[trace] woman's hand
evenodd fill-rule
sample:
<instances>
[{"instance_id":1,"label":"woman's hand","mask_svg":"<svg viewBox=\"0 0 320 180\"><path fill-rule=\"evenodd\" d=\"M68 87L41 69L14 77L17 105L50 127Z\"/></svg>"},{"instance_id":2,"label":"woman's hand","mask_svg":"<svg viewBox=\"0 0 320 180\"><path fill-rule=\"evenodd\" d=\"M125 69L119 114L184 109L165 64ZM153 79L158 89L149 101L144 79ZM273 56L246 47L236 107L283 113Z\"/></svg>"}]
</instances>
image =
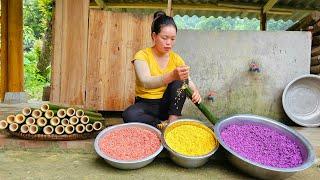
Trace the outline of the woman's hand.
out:
<instances>
[{"instance_id":1,"label":"woman's hand","mask_svg":"<svg viewBox=\"0 0 320 180\"><path fill-rule=\"evenodd\" d=\"M175 80L184 80L188 79L189 75L189 67L185 65L181 66L180 66L173 70L173 74L172 72L173 78Z\"/></svg>"},{"instance_id":2,"label":"woman's hand","mask_svg":"<svg viewBox=\"0 0 320 180\"><path fill-rule=\"evenodd\" d=\"M201 102L201 98L200 94L198 90L193 90L192 98L192 102L195 103L200 103Z\"/></svg>"}]
</instances>

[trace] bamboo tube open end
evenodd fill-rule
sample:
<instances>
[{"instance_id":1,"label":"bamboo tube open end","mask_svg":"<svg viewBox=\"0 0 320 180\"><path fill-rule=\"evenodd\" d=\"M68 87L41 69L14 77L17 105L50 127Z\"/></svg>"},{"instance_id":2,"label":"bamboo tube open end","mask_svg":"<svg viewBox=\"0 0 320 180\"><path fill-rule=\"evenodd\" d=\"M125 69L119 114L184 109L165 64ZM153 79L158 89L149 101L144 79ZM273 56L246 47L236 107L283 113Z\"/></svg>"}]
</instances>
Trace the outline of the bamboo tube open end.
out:
<instances>
[{"instance_id":1,"label":"bamboo tube open end","mask_svg":"<svg viewBox=\"0 0 320 180\"><path fill-rule=\"evenodd\" d=\"M25 120L25 116L23 114L19 114L15 116L14 122L20 124L24 122Z\"/></svg>"},{"instance_id":2,"label":"bamboo tube open end","mask_svg":"<svg viewBox=\"0 0 320 180\"><path fill-rule=\"evenodd\" d=\"M92 124L88 124L85 126L86 132L92 132L93 131L93 127Z\"/></svg>"},{"instance_id":3,"label":"bamboo tube open end","mask_svg":"<svg viewBox=\"0 0 320 180\"><path fill-rule=\"evenodd\" d=\"M54 117L50 119L50 124L53 126L57 126L60 122L60 118L58 117Z\"/></svg>"},{"instance_id":4,"label":"bamboo tube open end","mask_svg":"<svg viewBox=\"0 0 320 180\"><path fill-rule=\"evenodd\" d=\"M85 126L82 124L78 124L76 127L76 132L79 133L84 133L85 129Z\"/></svg>"},{"instance_id":5,"label":"bamboo tube open end","mask_svg":"<svg viewBox=\"0 0 320 180\"><path fill-rule=\"evenodd\" d=\"M36 120L32 117L28 117L26 120L26 124L28 125L32 125L36 123Z\"/></svg>"},{"instance_id":6,"label":"bamboo tube open end","mask_svg":"<svg viewBox=\"0 0 320 180\"><path fill-rule=\"evenodd\" d=\"M74 116L76 112L77 111L73 108L68 108L67 111L67 115L70 117Z\"/></svg>"},{"instance_id":7,"label":"bamboo tube open end","mask_svg":"<svg viewBox=\"0 0 320 180\"><path fill-rule=\"evenodd\" d=\"M68 134L72 134L74 131L74 126L72 125L67 125L65 128L65 132Z\"/></svg>"},{"instance_id":8,"label":"bamboo tube open end","mask_svg":"<svg viewBox=\"0 0 320 180\"><path fill-rule=\"evenodd\" d=\"M29 129L29 133L32 134L36 134L37 133L39 129L37 125L30 125Z\"/></svg>"},{"instance_id":9,"label":"bamboo tube open end","mask_svg":"<svg viewBox=\"0 0 320 180\"><path fill-rule=\"evenodd\" d=\"M23 125L22 125L20 129L21 133L28 133L29 131L29 126L25 124Z\"/></svg>"},{"instance_id":10,"label":"bamboo tube open end","mask_svg":"<svg viewBox=\"0 0 320 180\"><path fill-rule=\"evenodd\" d=\"M59 125L55 127L55 133L59 135L63 134L64 132L64 126L63 125Z\"/></svg>"},{"instance_id":11,"label":"bamboo tube open end","mask_svg":"<svg viewBox=\"0 0 320 180\"><path fill-rule=\"evenodd\" d=\"M13 132L17 131L19 127L17 123L13 123L9 125L9 130Z\"/></svg>"},{"instance_id":12,"label":"bamboo tube open end","mask_svg":"<svg viewBox=\"0 0 320 180\"><path fill-rule=\"evenodd\" d=\"M57 112L57 116L60 118L65 118L67 114L67 111L64 109L59 109Z\"/></svg>"},{"instance_id":13,"label":"bamboo tube open end","mask_svg":"<svg viewBox=\"0 0 320 180\"><path fill-rule=\"evenodd\" d=\"M9 115L7 118L7 122L10 124L14 123L15 117L15 115Z\"/></svg>"},{"instance_id":14,"label":"bamboo tube open end","mask_svg":"<svg viewBox=\"0 0 320 180\"><path fill-rule=\"evenodd\" d=\"M31 108L27 107L25 107L24 109L23 107L22 114L25 116L29 116L32 112Z\"/></svg>"},{"instance_id":15,"label":"bamboo tube open end","mask_svg":"<svg viewBox=\"0 0 320 180\"><path fill-rule=\"evenodd\" d=\"M84 115L84 111L82 109L78 109L76 112L76 116L79 118L83 117Z\"/></svg>"},{"instance_id":16,"label":"bamboo tube open end","mask_svg":"<svg viewBox=\"0 0 320 180\"><path fill-rule=\"evenodd\" d=\"M6 120L1 120L0 123L0 129L6 129L8 126L8 124Z\"/></svg>"},{"instance_id":17,"label":"bamboo tube open end","mask_svg":"<svg viewBox=\"0 0 320 180\"><path fill-rule=\"evenodd\" d=\"M36 119L40 118L42 115L42 111L38 109L34 110L32 112L32 117L34 117Z\"/></svg>"},{"instance_id":18,"label":"bamboo tube open end","mask_svg":"<svg viewBox=\"0 0 320 180\"><path fill-rule=\"evenodd\" d=\"M44 134L50 135L51 134L54 132L54 128L50 125L48 125L44 127L43 130Z\"/></svg>"},{"instance_id":19,"label":"bamboo tube open end","mask_svg":"<svg viewBox=\"0 0 320 180\"><path fill-rule=\"evenodd\" d=\"M71 116L73 117L70 117L69 122L71 125L75 125L78 124L79 120L79 118L75 116Z\"/></svg>"},{"instance_id":20,"label":"bamboo tube open end","mask_svg":"<svg viewBox=\"0 0 320 180\"><path fill-rule=\"evenodd\" d=\"M40 107L41 111L45 112L45 111L49 110L49 104L44 104Z\"/></svg>"},{"instance_id":21,"label":"bamboo tube open end","mask_svg":"<svg viewBox=\"0 0 320 180\"><path fill-rule=\"evenodd\" d=\"M47 119L43 117L39 117L41 118L37 119L37 122L36 122L38 126L43 127L47 124Z\"/></svg>"},{"instance_id":22,"label":"bamboo tube open end","mask_svg":"<svg viewBox=\"0 0 320 180\"><path fill-rule=\"evenodd\" d=\"M48 110L46 111L44 116L46 117L44 118L50 119L54 116L54 112L52 110Z\"/></svg>"},{"instance_id":23,"label":"bamboo tube open end","mask_svg":"<svg viewBox=\"0 0 320 180\"><path fill-rule=\"evenodd\" d=\"M66 126L69 124L69 120L66 118L65 118L61 120L61 125Z\"/></svg>"},{"instance_id":24,"label":"bamboo tube open end","mask_svg":"<svg viewBox=\"0 0 320 180\"><path fill-rule=\"evenodd\" d=\"M98 121L97 121L93 123L93 129L97 131L101 130L102 128L102 123Z\"/></svg>"},{"instance_id":25,"label":"bamboo tube open end","mask_svg":"<svg viewBox=\"0 0 320 180\"><path fill-rule=\"evenodd\" d=\"M87 116L82 116L80 120L81 123L84 124L88 124L89 122L89 117Z\"/></svg>"}]
</instances>

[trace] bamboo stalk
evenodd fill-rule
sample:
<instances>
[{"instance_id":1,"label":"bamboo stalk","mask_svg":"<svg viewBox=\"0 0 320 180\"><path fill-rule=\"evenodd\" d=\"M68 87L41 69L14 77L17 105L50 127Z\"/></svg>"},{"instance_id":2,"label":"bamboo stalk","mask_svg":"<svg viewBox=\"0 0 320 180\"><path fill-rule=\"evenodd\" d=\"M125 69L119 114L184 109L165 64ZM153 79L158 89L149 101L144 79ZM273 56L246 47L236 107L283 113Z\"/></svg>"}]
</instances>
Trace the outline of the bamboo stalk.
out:
<instances>
[{"instance_id":1,"label":"bamboo stalk","mask_svg":"<svg viewBox=\"0 0 320 180\"><path fill-rule=\"evenodd\" d=\"M102 119L102 114L101 113L97 113L88 111L84 111L84 115L90 116L93 117L101 117Z\"/></svg>"},{"instance_id":2,"label":"bamboo stalk","mask_svg":"<svg viewBox=\"0 0 320 180\"><path fill-rule=\"evenodd\" d=\"M50 135L51 134L54 132L54 128L50 125L48 125L44 127L43 130L44 134Z\"/></svg>"},{"instance_id":3,"label":"bamboo stalk","mask_svg":"<svg viewBox=\"0 0 320 180\"><path fill-rule=\"evenodd\" d=\"M57 116L60 118L65 118L67 114L66 111L66 109L59 109L57 112Z\"/></svg>"},{"instance_id":4,"label":"bamboo stalk","mask_svg":"<svg viewBox=\"0 0 320 180\"><path fill-rule=\"evenodd\" d=\"M71 116L73 117L70 117L69 122L71 125L75 125L79 123L79 118L75 116Z\"/></svg>"},{"instance_id":5,"label":"bamboo stalk","mask_svg":"<svg viewBox=\"0 0 320 180\"><path fill-rule=\"evenodd\" d=\"M73 108L68 108L67 111L67 115L70 117L74 116L76 112L77 111Z\"/></svg>"},{"instance_id":6,"label":"bamboo stalk","mask_svg":"<svg viewBox=\"0 0 320 180\"><path fill-rule=\"evenodd\" d=\"M8 122L5 120L1 120L0 123L0 130L5 129L8 127Z\"/></svg>"},{"instance_id":7,"label":"bamboo stalk","mask_svg":"<svg viewBox=\"0 0 320 180\"><path fill-rule=\"evenodd\" d=\"M61 120L61 125L66 126L69 124L69 120L66 118L65 118Z\"/></svg>"},{"instance_id":8,"label":"bamboo stalk","mask_svg":"<svg viewBox=\"0 0 320 180\"><path fill-rule=\"evenodd\" d=\"M92 125L94 130L98 131L102 129L102 123L99 121L97 121L92 124L94 125Z\"/></svg>"},{"instance_id":9,"label":"bamboo stalk","mask_svg":"<svg viewBox=\"0 0 320 180\"><path fill-rule=\"evenodd\" d=\"M89 120L89 122L93 123L97 121L102 121L106 120L102 117L94 117L88 116Z\"/></svg>"},{"instance_id":10,"label":"bamboo stalk","mask_svg":"<svg viewBox=\"0 0 320 180\"><path fill-rule=\"evenodd\" d=\"M65 128L65 132L68 134L72 134L74 131L74 126L72 125L67 125Z\"/></svg>"},{"instance_id":11,"label":"bamboo stalk","mask_svg":"<svg viewBox=\"0 0 320 180\"><path fill-rule=\"evenodd\" d=\"M18 124L22 124L25 120L25 116L22 114L17 114L15 117L14 122Z\"/></svg>"},{"instance_id":12,"label":"bamboo stalk","mask_svg":"<svg viewBox=\"0 0 320 180\"><path fill-rule=\"evenodd\" d=\"M36 109L32 111L32 117L36 119L40 118L42 115L42 111L38 109Z\"/></svg>"},{"instance_id":13,"label":"bamboo stalk","mask_svg":"<svg viewBox=\"0 0 320 180\"><path fill-rule=\"evenodd\" d=\"M92 132L93 131L93 127L92 124L86 124L85 128L87 132Z\"/></svg>"},{"instance_id":14,"label":"bamboo stalk","mask_svg":"<svg viewBox=\"0 0 320 180\"><path fill-rule=\"evenodd\" d=\"M35 124L36 120L32 117L28 117L25 122L26 122L27 125L30 125Z\"/></svg>"},{"instance_id":15,"label":"bamboo stalk","mask_svg":"<svg viewBox=\"0 0 320 180\"><path fill-rule=\"evenodd\" d=\"M46 110L44 115L46 119L50 119L54 117L55 113L53 110L47 110L47 112Z\"/></svg>"},{"instance_id":16,"label":"bamboo stalk","mask_svg":"<svg viewBox=\"0 0 320 180\"><path fill-rule=\"evenodd\" d=\"M28 133L29 131L29 126L25 124L23 124L20 128L20 132L23 133Z\"/></svg>"},{"instance_id":17,"label":"bamboo stalk","mask_svg":"<svg viewBox=\"0 0 320 180\"><path fill-rule=\"evenodd\" d=\"M37 125L41 127L43 127L47 125L47 119L43 117L40 117L40 118L36 120Z\"/></svg>"},{"instance_id":18,"label":"bamboo stalk","mask_svg":"<svg viewBox=\"0 0 320 180\"><path fill-rule=\"evenodd\" d=\"M63 125L59 125L55 127L55 133L59 135L63 134L64 132L64 126Z\"/></svg>"},{"instance_id":19,"label":"bamboo stalk","mask_svg":"<svg viewBox=\"0 0 320 180\"><path fill-rule=\"evenodd\" d=\"M72 107L74 106L68 107L64 106L55 104L48 103L48 104L41 105L46 107L45 108L45 109L49 110L47 109L53 110L64 109L73 108L74 110L74 111L82 109L80 110L83 110L85 115L91 116L95 116L102 117L102 115L103 114L94 112L94 110L80 108L78 107Z\"/></svg>"},{"instance_id":20,"label":"bamboo stalk","mask_svg":"<svg viewBox=\"0 0 320 180\"><path fill-rule=\"evenodd\" d=\"M84 116L84 111L82 109L78 109L77 111L76 109L76 115L79 119L80 118Z\"/></svg>"},{"instance_id":21,"label":"bamboo stalk","mask_svg":"<svg viewBox=\"0 0 320 180\"><path fill-rule=\"evenodd\" d=\"M17 131L19 129L19 125L17 123L13 123L9 125L9 130L13 132Z\"/></svg>"},{"instance_id":22,"label":"bamboo stalk","mask_svg":"<svg viewBox=\"0 0 320 180\"><path fill-rule=\"evenodd\" d=\"M204 103L200 102L201 103L195 103L195 104L202 113L206 116L209 121L213 124L217 123L218 119L207 107ZM188 98L192 99L192 95L193 93L190 87L186 85L183 88L185 91Z\"/></svg>"},{"instance_id":23,"label":"bamboo stalk","mask_svg":"<svg viewBox=\"0 0 320 180\"><path fill-rule=\"evenodd\" d=\"M32 125L30 125L29 128L29 133L31 134L35 134L41 131L42 129L43 128L38 126L34 124Z\"/></svg>"},{"instance_id":24,"label":"bamboo stalk","mask_svg":"<svg viewBox=\"0 0 320 180\"><path fill-rule=\"evenodd\" d=\"M51 118L50 120L50 124L53 126L57 126L60 122L60 118L55 116L56 117Z\"/></svg>"},{"instance_id":25,"label":"bamboo stalk","mask_svg":"<svg viewBox=\"0 0 320 180\"><path fill-rule=\"evenodd\" d=\"M89 122L89 117L85 115L86 116L84 116L80 118L80 122L83 124L88 124Z\"/></svg>"},{"instance_id":26,"label":"bamboo stalk","mask_svg":"<svg viewBox=\"0 0 320 180\"><path fill-rule=\"evenodd\" d=\"M10 124L14 123L15 117L15 115L11 115L7 116L7 119L6 119L9 124Z\"/></svg>"},{"instance_id":27,"label":"bamboo stalk","mask_svg":"<svg viewBox=\"0 0 320 180\"><path fill-rule=\"evenodd\" d=\"M32 113L32 109L29 107L25 107L24 109L23 107L22 114L27 117L28 116Z\"/></svg>"},{"instance_id":28,"label":"bamboo stalk","mask_svg":"<svg viewBox=\"0 0 320 180\"><path fill-rule=\"evenodd\" d=\"M82 124L78 124L75 128L76 132L79 133L83 133L86 129L84 125Z\"/></svg>"}]
</instances>

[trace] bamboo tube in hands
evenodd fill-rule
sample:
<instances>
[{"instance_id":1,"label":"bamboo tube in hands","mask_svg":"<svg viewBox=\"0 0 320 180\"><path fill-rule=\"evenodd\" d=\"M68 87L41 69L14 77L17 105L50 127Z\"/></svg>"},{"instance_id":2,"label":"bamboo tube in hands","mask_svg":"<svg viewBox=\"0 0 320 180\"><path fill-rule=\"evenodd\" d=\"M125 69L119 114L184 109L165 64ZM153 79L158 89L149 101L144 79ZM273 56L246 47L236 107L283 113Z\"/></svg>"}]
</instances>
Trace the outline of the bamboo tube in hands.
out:
<instances>
[{"instance_id":1,"label":"bamboo tube in hands","mask_svg":"<svg viewBox=\"0 0 320 180\"><path fill-rule=\"evenodd\" d=\"M66 109L59 109L57 112L57 116L60 118L65 118L67 114L67 113Z\"/></svg>"},{"instance_id":2,"label":"bamboo tube in hands","mask_svg":"<svg viewBox=\"0 0 320 180\"><path fill-rule=\"evenodd\" d=\"M83 124L88 124L89 122L89 117L85 115L86 116L82 116L80 119L80 122Z\"/></svg>"},{"instance_id":3,"label":"bamboo tube in hands","mask_svg":"<svg viewBox=\"0 0 320 180\"><path fill-rule=\"evenodd\" d=\"M25 120L25 116L22 114L17 114L15 117L14 122L18 124L22 124Z\"/></svg>"},{"instance_id":4,"label":"bamboo tube in hands","mask_svg":"<svg viewBox=\"0 0 320 180\"><path fill-rule=\"evenodd\" d=\"M67 125L65 128L65 132L68 134L72 134L74 131L74 126L72 125Z\"/></svg>"},{"instance_id":5,"label":"bamboo tube in hands","mask_svg":"<svg viewBox=\"0 0 320 180\"><path fill-rule=\"evenodd\" d=\"M65 129L63 125L59 125L55 127L55 133L59 135L63 134L64 133L64 129Z\"/></svg>"},{"instance_id":6,"label":"bamboo tube in hands","mask_svg":"<svg viewBox=\"0 0 320 180\"><path fill-rule=\"evenodd\" d=\"M92 132L93 131L93 127L92 124L86 124L85 128L87 132Z\"/></svg>"},{"instance_id":7,"label":"bamboo tube in hands","mask_svg":"<svg viewBox=\"0 0 320 180\"><path fill-rule=\"evenodd\" d=\"M0 130L5 129L8 127L8 122L5 120L1 120L0 123Z\"/></svg>"},{"instance_id":8,"label":"bamboo tube in hands","mask_svg":"<svg viewBox=\"0 0 320 180\"><path fill-rule=\"evenodd\" d=\"M75 116L71 116L73 117L70 117L69 122L71 125L75 125L79 123L79 118Z\"/></svg>"},{"instance_id":9,"label":"bamboo tube in hands","mask_svg":"<svg viewBox=\"0 0 320 180\"><path fill-rule=\"evenodd\" d=\"M40 118L42 115L42 111L38 109L36 109L32 111L32 117L36 119Z\"/></svg>"},{"instance_id":10,"label":"bamboo tube in hands","mask_svg":"<svg viewBox=\"0 0 320 180\"><path fill-rule=\"evenodd\" d=\"M33 124L29 126L29 133L31 134L35 134L41 131L42 128L37 125Z\"/></svg>"},{"instance_id":11,"label":"bamboo tube in hands","mask_svg":"<svg viewBox=\"0 0 320 180\"><path fill-rule=\"evenodd\" d=\"M84 116L84 111L82 109L78 109L77 111L76 109L76 117L80 118Z\"/></svg>"},{"instance_id":12,"label":"bamboo tube in hands","mask_svg":"<svg viewBox=\"0 0 320 180\"><path fill-rule=\"evenodd\" d=\"M15 117L15 115L11 115L7 116L6 122L7 120L8 124L10 124L14 123Z\"/></svg>"},{"instance_id":13,"label":"bamboo tube in hands","mask_svg":"<svg viewBox=\"0 0 320 180\"><path fill-rule=\"evenodd\" d=\"M65 118L61 120L61 125L66 126L69 124L69 120L66 118Z\"/></svg>"},{"instance_id":14,"label":"bamboo tube in hands","mask_svg":"<svg viewBox=\"0 0 320 180\"><path fill-rule=\"evenodd\" d=\"M76 132L79 133L84 133L86 129L85 127L86 126L82 124L78 124L75 128Z\"/></svg>"},{"instance_id":15,"label":"bamboo tube in hands","mask_svg":"<svg viewBox=\"0 0 320 180\"><path fill-rule=\"evenodd\" d=\"M92 125L94 130L98 131L102 129L102 123L99 121L97 121L92 124L94 125Z\"/></svg>"},{"instance_id":16,"label":"bamboo tube in hands","mask_svg":"<svg viewBox=\"0 0 320 180\"><path fill-rule=\"evenodd\" d=\"M55 114L53 110L47 110L44 115L46 119L50 119L55 116L53 115Z\"/></svg>"},{"instance_id":17,"label":"bamboo tube in hands","mask_svg":"<svg viewBox=\"0 0 320 180\"><path fill-rule=\"evenodd\" d=\"M19 125L17 123L13 123L9 125L9 130L13 132L17 131L19 129Z\"/></svg>"},{"instance_id":18,"label":"bamboo tube in hands","mask_svg":"<svg viewBox=\"0 0 320 180\"><path fill-rule=\"evenodd\" d=\"M27 124L23 124L20 128L20 132L23 133L28 133L29 131L29 126Z\"/></svg>"},{"instance_id":19,"label":"bamboo tube in hands","mask_svg":"<svg viewBox=\"0 0 320 180\"><path fill-rule=\"evenodd\" d=\"M31 115L32 111L33 110L29 107L25 107L24 109L23 107L22 113L23 115L27 117L27 116Z\"/></svg>"},{"instance_id":20,"label":"bamboo tube in hands","mask_svg":"<svg viewBox=\"0 0 320 180\"><path fill-rule=\"evenodd\" d=\"M31 125L36 123L36 120L32 117L28 117L25 121L27 125Z\"/></svg>"},{"instance_id":21,"label":"bamboo tube in hands","mask_svg":"<svg viewBox=\"0 0 320 180\"><path fill-rule=\"evenodd\" d=\"M36 120L37 125L41 127L43 127L47 125L47 119L43 117L40 117L40 118Z\"/></svg>"},{"instance_id":22,"label":"bamboo tube in hands","mask_svg":"<svg viewBox=\"0 0 320 180\"><path fill-rule=\"evenodd\" d=\"M67 111L67 115L70 117L74 116L76 112L77 111L73 108L68 108Z\"/></svg>"},{"instance_id":23,"label":"bamboo tube in hands","mask_svg":"<svg viewBox=\"0 0 320 180\"><path fill-rule=\"evenodd\" d=\"M60 122L60 118L55 116L56 117L51 118L50 120L50 124L53 126L57 126Z\"/></svg>"},{"instance_id":24,"label":"bamboo tube in hands","mask_svg":"<svg viewBox=\"0 0 320 180\"><path fill-rule=\"evenodd\" d=\"M48 125L44 127L43 130L44 134L50 135L51 134L54 132L54 128L50 125Z\"/></svg>"}]
</instances>

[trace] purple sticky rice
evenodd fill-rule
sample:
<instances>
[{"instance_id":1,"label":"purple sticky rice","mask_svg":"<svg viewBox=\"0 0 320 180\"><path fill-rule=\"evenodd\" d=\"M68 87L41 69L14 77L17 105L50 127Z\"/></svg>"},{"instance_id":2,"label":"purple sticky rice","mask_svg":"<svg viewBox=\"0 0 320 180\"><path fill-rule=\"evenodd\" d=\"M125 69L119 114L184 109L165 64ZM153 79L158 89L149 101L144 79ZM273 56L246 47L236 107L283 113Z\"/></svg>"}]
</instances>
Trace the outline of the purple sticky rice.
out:
<instances>
[{"instance_id":1,"label":"purple sticky rice","mask_svg":"<svg viewBox=\"0 0 320 180\"><path fill-rule=\"evenodd\" d=\"M222 140L224 141L226 145L239 154L239 155L252 161L264 165L279 168L290 168L300 166L303 162L303 158L300 149L296 143L284 134L265 126L256 124L244 124L242 125L234 124L229 126L222 130L221 135Z\"/></svg>"}]
</instances>

